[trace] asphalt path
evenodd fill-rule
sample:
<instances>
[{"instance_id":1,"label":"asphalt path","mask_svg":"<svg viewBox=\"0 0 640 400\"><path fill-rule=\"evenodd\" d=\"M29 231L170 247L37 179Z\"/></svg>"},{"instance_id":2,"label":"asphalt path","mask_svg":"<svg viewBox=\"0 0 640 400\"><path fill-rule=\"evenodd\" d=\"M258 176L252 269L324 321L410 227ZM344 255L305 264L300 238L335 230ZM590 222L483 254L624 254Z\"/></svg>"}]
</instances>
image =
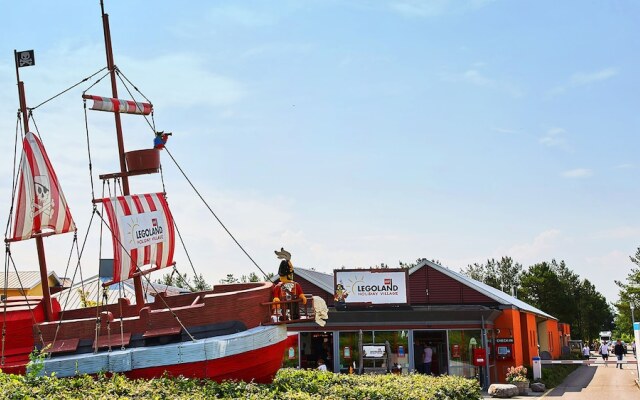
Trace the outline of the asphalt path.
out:
<instances>
[{"instance_id":1,"label":"asphalt path","mask_svg":"<svg viewBox=\"0 0 640 400\"><path fill-rule=\"evenodd\" d=\"M525 396L516 396L511 399L523 399L535 397L544 398L551 400L640 400L640 387L637 382L638 378L636 364L624 364L622 369L616 368L615 364L603 365L590 364L579 367L566 378L562 384L544 393L534 393L530 392ZM624 360L635 360L632 354L628 354ZM485 393L484 398L492 398Z\"/></svg>"},{"instance_id":2,"label":"asphalt path","mask_svg":"<svg viewBox=\"0 0 640 400\"><path fill-rule=\"evenodd\" d=\"M555 399L570 400L576 399L585 400L599 400L603 399L622 400L640 400L640 389L636 383L637 375L637 370L635 365L631 364L624 364L622 370L613 365L597 365L581 366L567 377L562 384L551 390L541 397L557 400Z\"/></svg>"}]
</instances>

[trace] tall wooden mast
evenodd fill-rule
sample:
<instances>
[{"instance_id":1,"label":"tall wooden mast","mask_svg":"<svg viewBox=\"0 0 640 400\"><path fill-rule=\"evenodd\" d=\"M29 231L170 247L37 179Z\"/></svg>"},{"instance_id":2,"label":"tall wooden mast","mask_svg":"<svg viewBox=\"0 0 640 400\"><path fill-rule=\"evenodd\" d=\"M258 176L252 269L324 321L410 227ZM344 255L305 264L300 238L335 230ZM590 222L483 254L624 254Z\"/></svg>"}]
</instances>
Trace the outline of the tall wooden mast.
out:
<instances>
[{"instance_id":1,"label":"tall wooden mast","mask_svg":"<svg viewBox=\"0 0 640 400\"><path fill-rule=\"evenodd\" d=\"M112 48L108 15L104 11L104 7L103 0L100 1L101 9L104 35L107 65L110 75L113 98L118 98L115 65ZM125 157L124 144L120 114L116 108L114 114L117 139L119 156L120 167L123 189L123 195L127 196L130 195L126 163ZM133 277L137 309L141 309L145 303L145 297L143 292L141 276L137 275Z\"/></svg>"},{"instance_id":2,"label":"tall wooden mast","mask_svg":"<svg viewBox=\"0 0 640 400\"><path fill-rule=\"evenodd\" d=\"M43 294L45 321L52 321L52 313L51 298L48 281L48 274L46 262L43 238L37 234L42 232L36 232L35 239L39 264L39 268L41 281L41 286ZM19 76L18 53L14 49L14 57L16 68L16 73L19 96L20 110L23 119L24 133L29 132L29 115L26 103L26 97L24 85Z\"/></svg>"}]
</instances>

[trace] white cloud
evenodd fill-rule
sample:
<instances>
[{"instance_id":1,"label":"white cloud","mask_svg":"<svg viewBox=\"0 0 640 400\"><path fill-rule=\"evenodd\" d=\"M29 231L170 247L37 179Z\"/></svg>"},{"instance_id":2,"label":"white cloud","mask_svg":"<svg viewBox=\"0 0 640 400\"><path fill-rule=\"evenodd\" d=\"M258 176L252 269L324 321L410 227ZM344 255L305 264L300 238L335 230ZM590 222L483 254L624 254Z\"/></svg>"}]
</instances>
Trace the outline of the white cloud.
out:
<instances>
[{"instance_id":1,"label":"white cloud","mask_svg":"<svg viewBox=\"0 0 640 400\"><path fill-rule=\"evenodd\" d=\"M552 253L555 248L565 240L562 235L561 231L557 229L550 229L540 233L529 243L516 244L503 251L498 251L495 255L499 257L506 254L524 265L528 265L548 258L548 254Z\"/></svg>"},{"instance_id":2,"label":"white cloud","mask_svg":"<svg viewBox=\"0 0 640 400\"><path fill-rule=\"evenodd\" d=\"M210 9L207 16L212 23L217 24L221 21L225 23L231 22L248 27L256 27L269 26L275 24L279 19L276 14L263 10L259 10L255 8L243 7L235 3L231 4L223 5Z\"/></svg>"},{"instance_id":3,"label":"white cloud","mask_svg":"<svg viewBox=\"0 0 640 400\"><path fill-rule=\"evenodd\" d=\"M569 170L562 172L562 176L566 178L584 178L589 177L592 175L592 171L589 169L581 168L577 168L575 169Z\"/></svg>"},{"instance_id":4,"label":"white cloud","mask_svg":"<svg viewBox=\"0 0 640 400\"><path fill-rule=\"evenodd\" d=\"M540 143L546 146L552 147L560 145L564 143L565 141L564 137L563 137L566 132L563 128L554 127L549 129L539 140Z\"/></svg>"},{"instance_id":5,"label":"white cloud","mask_svg":"<svg viewBox=\"0 0 640 400\"><path fill-rule=\"evenodd\" d=\"M569 77L568 83L553 88L550 92L551 95L557 95L565 93L569 89L591 85L591 84L607 80L617 75L618 75L618 69L611 67L593 72L578 72Z\"/></svg>"},{"instance_id":6,"label":"white cloud","mask_svg":"<svg viewBox=\"0 0 640 400\"><path fill-rule=\"evenodd\" d=\"M571 76L570 81L571 85L575 87L578 86L582 86L609 79L617 75L619 71L615 68L607 68L602 70L594 72L588 73L579 72Z\"/></svg>"},{"instance_id":7,"label":"white cloud","mask_svg":"<svg viewBox=\"0 0 640 400\"><path fill-rule=\"evenodd\" d=\"M521 133L520 131L512 129L504 128L493 128L492 130L499 133L506 134L517 134Z\"/></svg>"},{"instance_id":8,"label":"white cloud","mask_svg":"<svg viewBox=\"0 0 640 400\"><path fill-rule=\"evenodd\" d=\"M460 73L445 73L441 74L441 79L445 81L469 83L475 86L492 88L507 93L513 97L518 98L523 96L524 92L518 87L510 82L497 80L489 77L477 68L472 68Z\"/></svg>"},{"instance_id":9,"label":"white cloud","mask_svg":"<svg viewBox=\"0 0 640 400\"><path fill-rule=\"evenodd\" d=\"M630 169L635 168L635 164L631 163L624 163L613 166L616 169Z\"/></svg>"},{"instance_id":10,"label":"white cloud","mask_svg":"<svg viewBox=\"0 0 640 400\"><path fill-rule=\"evenodd\" d=\"M640 237L640 227L624 226L601 231L594 234L595 237L601 239L614 239L635 238Z\"/></svg>"},{"instance_id":11,"label":"white cloud","mask_svg":"<svg viewBox=\"0 0 640 400\"><path fill-rule=\"evenodd\" d=\"M406 17L434 17L447 14L458 13L462 13L479 9L494 2L496 0L395 0L390 2L389 7L394 11Z\"/></svg>"}]
</instances>

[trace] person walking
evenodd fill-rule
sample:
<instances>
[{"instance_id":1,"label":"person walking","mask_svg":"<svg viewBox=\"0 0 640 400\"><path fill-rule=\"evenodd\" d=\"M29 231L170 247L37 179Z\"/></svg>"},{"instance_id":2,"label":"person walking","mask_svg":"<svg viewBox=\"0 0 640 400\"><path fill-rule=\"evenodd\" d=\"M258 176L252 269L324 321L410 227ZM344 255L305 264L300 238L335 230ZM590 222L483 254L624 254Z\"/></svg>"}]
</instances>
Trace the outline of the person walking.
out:
<instances>
[{"instance_id":1,"label":"person walking","mask_svg":"<svg viewBox=\"0 0 640 400\"><path fill-rule=\"evenodd\" d=\"M607 367L606 361L607 362L608 361L609 351L608 345L607 341L603 341L600 346L599 352L602 357L602 358L605 363L605 367Z\"/></svg>"},{"instance_id":2,"label":"person walking","mask_svg":"<svg viewBox=\"0 0 640 400\"><path fill-rule=\"evenodd\" d=\"M432 364L433 350L431 347L431 343L427 343L429 344L424 348L424 372L425 374L430 375L432 371Z\"/></svg>"},{"instance_id":3,"label":"person walking","mask_svg":"<svg viewBox=\"0 0 640 400\"><path fill-rule=\"evenodd\" d=\"M588 344L586 343L585 343L582 349L583 358L588 360L590 357L590 349Z\"/></svg>"},{"instance_id":4,"label":"person walking","mask_svg":"<svg viewBox=\"0 0 640 400\"><path fill-rule=\"evenodd\" d=\"M624 353L624 349L623 347L620 339L618 339L614 347L614 354L616 355L617 359L616 367L618 367L623 370L623 366L622 361Z\"/></svg>"}]
</instances>

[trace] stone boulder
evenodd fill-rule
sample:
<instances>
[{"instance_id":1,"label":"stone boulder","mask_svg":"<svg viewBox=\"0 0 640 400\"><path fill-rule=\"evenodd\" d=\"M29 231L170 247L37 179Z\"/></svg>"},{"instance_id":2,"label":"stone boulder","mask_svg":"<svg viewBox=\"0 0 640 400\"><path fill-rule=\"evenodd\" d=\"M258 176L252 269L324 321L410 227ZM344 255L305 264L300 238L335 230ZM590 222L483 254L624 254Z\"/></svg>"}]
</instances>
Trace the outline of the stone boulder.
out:
<instances>
[{"instance_id":1,"label":"stone boulder","mask_svg":"<svg viewBox=\"0 0 640 400\"><path fill-rule=\"evenodd\" d=\"M535 382L537 383L532 383L530 386L530 388L532 392L544 392L546 391L546 387L543 383L539 382Z\"/></svg>"},{"instance_id":2,"label":"stone boulder","mask_svg":"<svg viewBox=\"0 0 640 400\"><path fill-rule=\"evenodd\" d=\"M510 398L514 396L518 395L519 390L515 385L511 384L491 384L488 390L488 394L493 397L502 398Z\"/></svg>"}]
</instances>

